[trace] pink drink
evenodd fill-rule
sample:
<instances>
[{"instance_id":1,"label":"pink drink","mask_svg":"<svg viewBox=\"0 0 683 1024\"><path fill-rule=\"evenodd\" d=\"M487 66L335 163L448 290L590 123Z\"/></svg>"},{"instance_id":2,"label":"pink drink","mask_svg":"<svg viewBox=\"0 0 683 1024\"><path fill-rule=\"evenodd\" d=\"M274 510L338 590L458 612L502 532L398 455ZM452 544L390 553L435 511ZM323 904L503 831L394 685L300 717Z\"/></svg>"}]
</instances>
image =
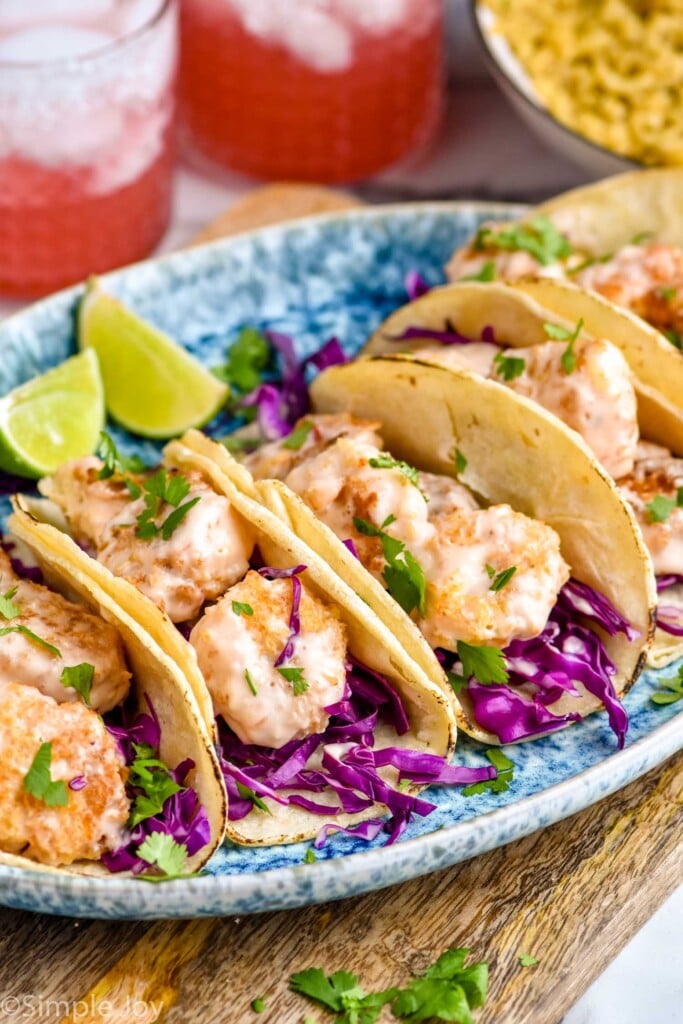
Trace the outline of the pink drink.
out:
<instances>
[{"instance_id":1,"label":"pink drink","mask_svg":"<svg viewBox=\"0 0 683 1024\"><path fill-rule=\"evenodd\" d=\"M173 96L176 67L177 32L174 0L0 0L0 294L19 297L36 296L145 256L160 239L168 223L171 196Z\"/></svg>"},{"instance_id":2,"label":"pink drink","mask_svg":"<svg viewBox=\"0 0 683 1024\"><path fill-rule=\"evenodd\" d=\"M392 164L429 140L439 121L442 99L442 0L181 0L182 47L180 109L184 139L191 151L208 162L259 176L338 182L366 176Z\"/></svg>"}]
</instances>

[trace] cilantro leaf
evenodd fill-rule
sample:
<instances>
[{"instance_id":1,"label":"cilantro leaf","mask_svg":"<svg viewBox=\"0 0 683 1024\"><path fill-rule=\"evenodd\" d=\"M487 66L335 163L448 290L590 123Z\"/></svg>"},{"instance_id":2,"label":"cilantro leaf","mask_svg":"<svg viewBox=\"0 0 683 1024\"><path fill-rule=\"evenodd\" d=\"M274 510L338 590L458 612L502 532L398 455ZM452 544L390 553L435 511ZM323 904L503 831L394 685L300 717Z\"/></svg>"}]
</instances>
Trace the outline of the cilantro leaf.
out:
<instances>
[{"instance_id":1,"label":"cilantro leaf","mask_svg":"<svg viewBox=\"0 0 683 1024\"><path fill-rule=\"evenodd\" d=\"M494 592L497 592L503 589L510 581L517 571L517 566L511 566L495 574L495 569L489 589ZM487 570L491 567L487 566Z\"/></svg>"},{"instance_id":2,"label":"cilantro leaf","mask_svg":"<svg viewBox=\"0 0 683 1024\"><path fill-rule=\"evenodd\" d=\"M52 742L43 742L40 746L23 781L23 787L26 792L43 802L46 806L53 807L68 806L68 794L66 785L63 780L53 781L51 775Z\"/></svg>"},{"instance_id":3,"label":"cilantro leaf","mask_svg":"<svg viewBox=\"0 0 683 1024\"><path fill-rule=\"evenodd\" d=\"M139 473L144 471L146 467L142 460L136 456L129 457L119 453L112 437L106 431L101 431L97 450L97 454L104 463L98 474L98 479L107 479L115 475L122 475L126 473Z\"/></svg>"},{"instance_id":4,"label":"cilantro leaf","mask_svg":"<svg viewBox=\"0 0 683 1024\"><path fill-rule=\"evenodd\" d=\"M167 541L189 512L200 500L200 495L181 506L180 502L188 495L191 486L189 481L182 473L168 473L166 469L160 468L155 474L143 483L145 509L137 516L136 536L147 541L161 535L163 540ZM169 514L159 528L154 521L160 514L165 502L174 507L174 511Z\"/></svg>"},{"instance_id":5,"label":"cilantro leaf","mask_svg":"<svg viewBox=\"0 0 683 1024\"><path fill-rule=\"evenodd\" d=\"M428 500L421 490L419 480L419 473L417 469L404 461L395 459L387 453L381 453L378 457L374 457L369 460L369 464L371 468L391 469L395 468L418 489L426 501Z\"/></svg>"},{"instance_id":6,"label":"cilantro leaf","mask_svg":"<svg viewBox=\"0 0 683 1024\"><path fill-rule=\"evenodd\" d=\"M447 680L456 694L460 692L467 685L468 681L466 677L450 670L447 674Z\"/></svg>"},{"instance_id":7,"label":"cilantro leaf","mask_svg":"<svg viewBox=\"0 0 683 1024\"><path fill-rule=\"evenodd\" d=\"M273 814L270 809L261 797L259 797L253 789L237 781L236 782L236 786L240 796L244 799L250 800L255 807L269 814Z\"/></svg>"},{"instance_id":8,"label":"cilantro leaf","mask_svg":"<svg viewBox=\"0 0 683 1024\"><path fill-rule=\"evenodd\" d=\"M523 952L518 956L519 963L521 967L526 968L536 966L539 962L537 958L530 954Z\"/></svg>"},{"instance_id":9,"label":"cilantro leaf","mask_svg":"<svg viewBox=\"0 0 683 1024\"><path fill-rule=\"evenodd\" d=\"M0 637L13 633L20 633L24 635L33 642L48 650L53 656L61 658L61 653L58 648L44 640L29 628L21 624L15 626L5 627L0 630Z\"/></svg>"},{"instance_id":10,"label":"cilantro leaf","mask_svg":"<svg viewBox=\"0 0 683 1024\"><path fill-rule=\"evenodd\" d=\"M309 688L309 683L303 678L303 668L287 667L278 667L277 670L287 681L291 683L294 696L299 696L306 692Z\"/></svg>"},{"instance_id":11,"label":"cilantro leaf","mask_svg":"<svg viewBox=\"0 0 683 1024\"><path fill-rule=\"evenodd\" d=\"M676 498L670 498L664 495L656 495L645 507L648 513L648 518L650 522L666 522L676 507L683 507L683 486L678 488Z\"/></svg>"},{"instance_id":12,"label":"cilantro leaf","mask_svg":"<svg viewBox=\"0 0 683 1024\"><path fill-rule=\"evenodd\" d=\"M249 669L245 669L245 678L251 692L253 696L258 696L258 690L254 682L253 678Z\"/></svg>"},{"instance_id":13,"label":"cilantro leaf","mask_svg":"<svg viewBox=\"0 0 683 1024\"><path fill-rule=\"evenodd\" d=\"M456 652L462 663L464 676L468 679L473 677L483 684L498 683L505 683L508 679L508 673L505 667L506 663L503 651L495 647L471 645L459 640L456 645Z\"/></svg>"},{"instance_id":14,"label":"cilantro leaf","mask_svg":"<svg viewBox=\"0 0 683 1024\"><path fill-rule=\"evenodd\" d=\"M150 865L158 868L167 876L177 876L183 873L187 860L188 850L186 845L177 843L168 833L155 832L148 835L136 851L137 856Z\"/></svg>"},{"instance_id":15,"label":"cilantro leaf","mask_svg":"<svg viewBox=\"0 0 683 1024\"><path fill-rule=\"evenodd\" d=\"M256 1013L262 1013L266 1008L266 1003L262 997L258 997L251 1001L251 1009Z\"/></svg>"},{"instance_id":16,"label":"cilantro leaf","mask_svg":"<svg viewBox=\"0 0 683 1024\"><path fill-rule=\"evenodd\" d=\"M306 852L304 859L304 863L308 864L317 862L317 860L314 849L311 847L309 847Z\"/></svg>"},{"instance_id":17,"label":"cilantro leaf","mask_svg":"<svg viewBox=\"0 0 683 1024\"><path fill-rule=\"evenodd\" d=\"M496 270L494 261L486 261L478 273L466 276L460 279L463 282L471 281L476 282L485 282L487 283L495 280Z\"/></svg>"},{"instance_id":18,"label":"cilantro leaf","mask_svg":"<svg viewBox=\"0 0 683 1024\"><path fill-rule=\"evenodd\" d=\"M458 447L454 447L450 455L453 461L457 474L460 475L466 470L468 461L462 452Z\"/></svg>"},{"instance_id":19,"label":"cilantro leaf","mask_svg":"<svg viewBox=\"0 0 683 1024\"><path fill-rule=\"evenodd\" d=\"M683 340L678 332L671 329L665 329L661 332L672 345L680 350L683 349Z\"/></svg>"},{"instance_id":20,"label":"cilantro leaf","mask_svg":"<svg viewBox=\"0 0 683 1024\"><path fill-rule=\"evenodd\" d=\"M264 334L252 327L244 327L235 342L228 351L226 363L211 370L219 379L243 393L247 393L256 389L263 379L263 372L268 365L271 355L270 345Z\"/></svg>"},{"instance_id":21,"label":"cilantro leaf","mask_svg":"<svg viewBox=\"0 0 683 1024\"><path fill-rule=\"evenodd\" d=\"M95 670L93 665L88 663L81 663L73 666L65 666L60 677L60 681L65 688L73 688L78 694L82 696L85 703L90 707L90 698L94 677Z\"/></svg>"},{"instance_id":22,"label":"cilantro leaf","mask_svg":"<svg viewBox=\"0 0 683 1024\"><path fill-rule=\"evenodd\" d=\"M526 363L524 359L520 357L510 357L504 356L502 352L498 352L494 358L493 362L497 375L502 376L505 381L511 381L522 375L525 369Z\"/></svg>"},{"instance_id":23,"label":"cilantro leaf","mask_svg":"<svg viewBox=\"0 0 683 1024\"><path fill-rule=\"evenodd\" d=\"M0 595L0 616L8 620L12 620L21 614L20 606L11 599L16 595L19 586L15 586L7 590L4 595Z\"/></svg>"},{"instance_id":24,"label":"cilantro leaf","mask_svg":"<svg viewBox=\"0 0 683 1024\"><path fill-rule=\"evenodd\" d=\"M555 340L566 340L568 344L561 357L561 362L564 372L568 375L574 372L576 368L577 359L574 349L574 345L584 325L584 321L581 317L575 326L574 330L570 331L562 326L549 323L544 323L543 328L548 337Z\"/></svg>"},{"instance_id":25,"label":"cilantro leaf","mask_svg":"<svg viewBox=\"0 0 683 1024\"><path fill-rule=\"evenodd\" d=\"M232 603L232 611L238 616L253 616L254 612L253 608L250 604L233 600Z\"/></svg>"},{"instance_id":26,"label":"cilantro leaf","mask_svg":"<svg viewBox=\"0 0 683 1024\"><path fill-rule=\"evenodd\" d=\"M683 699L683 666L678 669L677 676L662 679L658 688L651 696L651 701L656 704L662 706L668 705Z\"/></svg>"},{"instance_id":27,"label":"cilantro leaf","mask_svg":"<svg viewBox=\"0 0 683 1024\"><path fill-rule=\"evenodd\" d=\"M175 530L180 524L189 512L200 500L201 496L195 496L193 499L178 507L165 519L161 529L161 533L163 541L168 541Z\"/></svg>"},{"instance_id":28,"label":"cilantro leaf","mask_svg":"<svg viewBox=\"0 0 683 1024\"><path fill-rule=\"evenodd\" d=\"M167 799L184 788L173 779L166 764L154 756L153 748L145 744L134 744L135 758L129 769L128 784L136 794L131 810L127 826L132 828L141 822L160 813Z\"/></svg>"},{"instance_id":29,"label":"cilantro leaf","mask_svg":"<svg viewBox=\"0 0 683 1024\"><path fill-rule=\"evenodd\" d=\"M391 1001L397 993L394 988L381 993L366 995L359 986L357 977L349 972L337 971L328 978L320 968L313 968L293 975L290 979L290 987L297 992L341 1015L336 1018L336 1024L373 1024L378 1019L382 1006Z\"/></svg>"},{"instance_id":30,"label":"cilantro leaf","mask_svg":"<svg viewBox=\"0 0 683 1024\"><path fill-rule=\"evenodd\" d=\"M660 290L660 294L663 299L667 302L671 302L676 297L677 293L677 289L674 287L661 287Z\"/></svg>"},{"instance_id":31,"label":"cilantro leaf","mask_svg":"<svg viewBox=\"0 0 683 1024\"><path fill-rule=\"evenodd\" d=\"M282 443L284 449L295 451L301 449L312 429L314 425L312 421L305 420L290 433Z\"/></svg>"},{"instance_id":32,"label":"cilantro leaf","mask_svg":"<svg viewBox=\"0 0 683 1024\"><path fill-rule=\"evenodd\" d=\"M354 516L354 526L362 535L378 537L381 541L384 557L387 563L382 574L389 593L408 614L417 607L421 615L425 615L426 591L427 584L423 569L415 558L402 542L386 533L385 528L395 522L395 516L389 515L380 528L364 519Z\"/></svg>"},{"instance_id":33,"label":"cilantro leaf","mask_svg":"<svg viewBox=\"0 0 683 1024\"><path fill-rule=\"evenodd\" d=\"M487 780L464 787L461 792L463 796L468 797L488 792L498 793L508 791L513 778L515 765L499 748L492 748L484 752L487 758L497 771L496 778Z\"/></svg>"},{"instance_id":34,"label":"cilantro leaf","mask_svg":"<svg viewBox=\"0 0 683 1024\"><path fill-rule=\"evenodd\" d=\"M573 251L569 242L558 230L549 218L544 216L538 216L523 224L513 224L497 230L486 226L479 229L474 241L475 250L497 249L507 251L526 251L536 259L541 265L546 266L570 256Z\"/></svg>"},{"instance_id":35,"label":"cilantro leaf","mask_svg":"<svg viewBox=\"0 0 683 1024\"><path fill-rule=\"evenodd\" d=\"M332 984L332 978L328 979L321 968L311 968L294 974L290 978L290 989L319 1003L336 1013L342 1009L339 990ZM352 975L353 979L353 985L348 987L355 987L357 979Z\"/></svg>"}]
</instances>

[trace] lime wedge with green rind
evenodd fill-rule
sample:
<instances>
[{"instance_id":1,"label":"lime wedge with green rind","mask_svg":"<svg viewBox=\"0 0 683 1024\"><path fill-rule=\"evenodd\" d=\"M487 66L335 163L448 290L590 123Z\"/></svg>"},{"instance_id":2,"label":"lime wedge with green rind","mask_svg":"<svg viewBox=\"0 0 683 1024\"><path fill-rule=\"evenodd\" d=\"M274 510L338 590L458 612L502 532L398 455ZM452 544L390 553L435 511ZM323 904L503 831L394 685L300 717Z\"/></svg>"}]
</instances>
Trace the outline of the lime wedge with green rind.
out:
<instances>
[{"instance_id":1,"label":"lime wedge with green rind","mask_svg":"<svg viewBox=\"0 0 683 1024\"><path fill-rule=\"evenodd\" d=\"M0 399L0 468L14 474L36 478L52 472L63 462L91 453L95 450L105 420L103 388L96 353L89 351L73 357L56 367L16 388Z\"/></svg>"},{"instance_id":2,"label":"lime wedge with green rind","mask_svg":"<svg viewBox=\"0 0 683 1024\"><path fill-rule=\"evenodd\" d=\"M170 337L153 327L126 308L120 301L102 291L95 280L89 286L79 310L78 341L80 350L94 349L99 359L105 391L107 409L112 418L130 431L149 438L164 439L180 435L189 428L202 426L216 414L225 402L229 392L227 387Z\"/></svg>"}]
</instances>

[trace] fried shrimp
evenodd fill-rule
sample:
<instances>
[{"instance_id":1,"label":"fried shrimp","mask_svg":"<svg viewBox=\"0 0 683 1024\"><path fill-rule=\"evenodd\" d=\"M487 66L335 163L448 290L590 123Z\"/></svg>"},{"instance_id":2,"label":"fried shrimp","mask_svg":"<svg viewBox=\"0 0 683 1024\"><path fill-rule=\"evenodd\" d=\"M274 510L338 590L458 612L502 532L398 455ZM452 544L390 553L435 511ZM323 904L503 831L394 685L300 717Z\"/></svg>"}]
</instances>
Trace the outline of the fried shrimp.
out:
<instances>
[{"instance_id":1,"label":"fried shrimp","mask_svg":"<svg viewBox=\"0 0 683 1024\"><path fill-rule=\"evenodd\" d=\"M526 348L505 349L502 356L524 360L523 373L504 382L508 387L543 406L580 434L609 473L616 478L632 471L639 433L636 397L630 370L620 350L608 341L600 340L583 341L577 338L570 353L566 342L551 341Z\"/></svg>"},{"instance_id":2,"label":"fried shrimp","mask_svg":"<svg viewBox=\"0 0 683 1024\"><path fill-rule=\"evenodd\" d=\"M80 543L94 549L99 545L102 533L106 525L126 508L130 501L130 494L121 476L114 476L100 480L99 474L105 464L96 456L88 456L65 463L57 469L53 475L40 481L39 489L42 494L50 499L64 512L74 538Z\"/></svg>"},{"instance_id":3,"label":"fried shrimp","mask_svg":"<svg viewBox=\"0 0 683 1024\"><path fill-rule=\"evenodd\" d=\"M0 705L0 849L51 865L67 865L79 860L99 860L103 854L121 845L130 807L125 790L126 769L115 739L108 733L100 717L81 703L58 704L32 687L9 683L4 686ZM25 783L37 753L43 744L50 744L50 781L65 783L66 805L50 806L42 799L28 792ZM76 791L68 783L77 778L84 780Z\"/></svg>"},{"instance_id":4,"label":"fried shrimp","mask_svg":"<svg viewBox=\"0 0 683 1024\"><path fill-rule=\"evenodd\" d=\"M434 546L425 562L427 581L426 615L417 622L431 645L453 650L457 640L476 645L505 646L514 639L532 637L541 632L555 603L560 589L569 577L569 568L561 556L559 538L551 527L512 510L508 505L497 505L484 510L452 512L435 518Z\"/></svg>"},{"instance_id":5,"label":"fried shrimp","mask_svg":"<svg viewBox=\"0 0 683 1024\"><path fill-rule=\"evenodd\" d=\"M298 420L289 436L263 445L243 460L245 465L256 479L274 478L283 480L294 467L320 453L340 437L344 437L381 448L383 444L378 432L381 424L377 421L359 419L347 413L333 414L310 414Z\"/></svg>"},{"instance_id":6,"label":"fried shrimp","mask_svg":"<svg viewBox=\"0 0 683 1024\"><path fill-rule=\"evenodd\" d=\"M324 731L329 718L326 708L340 700L344 692L346 676L346 630L336 611L311 593L302 582L299 610L300 629L293 639L293 653L276 668L276 662L289 638L294 587L291 579L268 580L251 570L243 581L232 587L221 600L208 609L192 631L190 641L196 651L200 667L212 696L216 713L221 715L242 742L277 748L291 740Z\"/></svg>"},{"instance_id":7,"label":"fried shrimp","mask_svg":"<svg viewBox=\"0 0 683 1024\"><path fill-rule=\"evenodd\" d=\"M4 628L22 626L59 651L58 655L20 630L9 632L0 638L0 692L2 700L8 684L19 683L33 687L60 703L81 700L76 689L66 687L61 679L64 668L85 663L91 665L94 671L89 701L93 709L101 713L111 709L126 697L130 684L130 674L127 668L121 641L114 627L81 605L75 604L44 586L18 578L13 572L8 556L0 550L0 589L6 594L14 592L10 600L14 607L5 609Z\"/></svg>"},{"instance_id":8,"label":"fried shrimp","mask_svg":"<svg viewBox=\"0 0 683 1024\"><path fill-rule=\"evenodd\" d=\"M386 523L391 536L403 542L411 551L419 549L432 537L433 528L428 521L428 503L418 484L402 471L400 464L372 445L341 437L326 450L294 468L285 481L342 540L350 538L354 541L362 564L380 579L385 563L380 538L362 533L354 523L354 519L366 521L379 529Z\"/></svg>"},{"instance_id":9,"label":"fried shrimp","mask_svg":"<svg viewBox=\"0 0 683 1024\"><path fill-rule=\"evenodd\" d=\"M640 444L633 473L618 481L621 493L634 510L657 574L680 574L683 568L683 507L678 506L678 494L683 485L683 459L676 458L665 448L651 444Z\"/></svg>"},{"instance_id":10,"label":"fried shrimp","mask_svg":"<svg viewBox=\"0 0 683 1024\"><path fill-rule=\"evenodd\" d=\"M146 505L143 498L129 501L120 513L101 530L97 558L116 575L125 578L144 593L175 622L184 622L196 616L205 602L216 599L245 574L254 545L251 531L226 498L212 490L199 473L183 474L191 486L184 502L197 501L167 539L161 533L148 540L138 535L136 524ZM154 520L158 528L171 510L166 506Z\"/></svg>"}]
</instances>

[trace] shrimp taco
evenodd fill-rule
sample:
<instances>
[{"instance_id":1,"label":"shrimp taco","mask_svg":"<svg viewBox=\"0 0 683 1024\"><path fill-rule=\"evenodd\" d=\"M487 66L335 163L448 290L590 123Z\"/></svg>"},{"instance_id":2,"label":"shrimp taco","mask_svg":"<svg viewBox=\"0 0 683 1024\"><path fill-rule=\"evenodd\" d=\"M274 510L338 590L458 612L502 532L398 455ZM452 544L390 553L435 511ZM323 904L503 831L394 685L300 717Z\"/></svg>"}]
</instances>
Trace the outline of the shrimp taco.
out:
<instances>
[{"instance_id":1,"label":"shrimp taco","mask_svg":"<svg viewBox=\"0 0 683 1024\"><path fill-rule=\"evenodd\" d=\"M664 665L683 654L683 457L683 359L658 333L628 312L614 307L600 297L555 281L541 280L517 285L466 283L437 288L393 313L375 333L363 352L368 356L408 348L424 361L472 370L541 405L579 433L612 477L636 516L651 557L662 595L658 612L659 627L649 658L654 666Z\"/></svg>"},{"instance_id":2,"label":"shrimp taco","mask_svg":"<svg viewBox=\"0 0 683 1024\"><path fill-rule=\"evenodd\" d=\"M361 361L325 371L312 383L312 401L317 412L302 419L289 439L267 445L247 459L262 500L337 571L381 618L427 675L454 700L459 727L486 743L505 743L544 735L605 706L621 745L628 723L620 700L639 673L650 638L655 591L651 567L631 511L581 439L535 404L473 374L396 357ZM214 454L226 476L243 472L223 450ZM197 450L207 442L194 433L185 442Z\"/></svg>"},{"instance_id":3,"label":"shrimp taco","mask_svg":"<svg viewBox=\"0 0 683 1024\"><path fill-rule=\"evenodd\" d=\"M16 558L0 550L0 573L2 577L0 667L2 681L0 803L0 864L101 875L118 871L154 879L194 873L205 863L223 838L226 812L225 792L215 751L190 688L181 670L126 611L126 587L117 596L98 585L89 572L89 558L69 539L50 526L36 522L17 499L8 526L14 539L5 546Z\"/></svg>"},{"instance_id":4,"label":"shrimp taco","mask_svg":"<svg viewBox=\"0 0 683 1024\"><path fill-rule=\"evenodd\" d=\"M671 168L627 173L567 192L534 209L519 223L484 223L467 245L455 252L445 269L451 282L474 277L484 280L516 280L529 277L564 279L603 295L607 299L635 313L663 333L679 351L683 332L683 169Z\"/></svg>"},{"instance_id":5,"label":"shrimp taco","mask_svg":"<svg viewBox=\"0 0 683 1024\"><path fill-rule=\"evenodd\" d=\"M168 655L199 668L216 719L221 766L228 793L228 837L237 843L266 844L293 842L339 828L369 838L384 830L392 841L403 831L412 814L427 815L435 806L417 794L426 783L459 784L488 780L496 773L492 768L469 769L448 764L457 733L453 709L439 682L435 683L347 582L259 500L251 475L234 462L226 476L213 453L222 447L193 433L165 447L163 465L154 472L129 465L110 451L109 465L92 457L65 465L41 487L61 508L78 542L92 546L91 572L109 577L109 586L136 587L137 599L126 606L148 633L154 634ZM181 630L159 627L164 613L174 619Z\"/></svg>"}]
</instances>

